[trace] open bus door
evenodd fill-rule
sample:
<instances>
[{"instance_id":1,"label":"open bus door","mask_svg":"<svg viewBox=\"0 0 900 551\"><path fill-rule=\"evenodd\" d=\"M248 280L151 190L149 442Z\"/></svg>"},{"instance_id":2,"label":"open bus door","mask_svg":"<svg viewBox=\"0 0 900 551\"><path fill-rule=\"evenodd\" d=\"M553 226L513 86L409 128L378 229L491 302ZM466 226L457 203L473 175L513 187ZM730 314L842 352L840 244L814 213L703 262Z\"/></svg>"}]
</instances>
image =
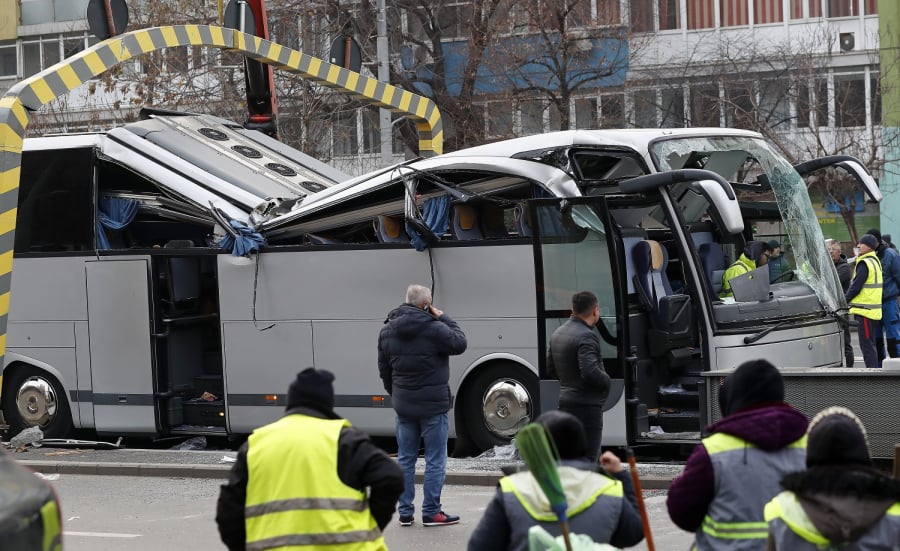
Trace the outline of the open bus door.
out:
<instances>
[{"instance_id":1,"label":"open bus door","mask_svg":"<svg viewBox=\"0 0 900 551\"><path fill-rule=\"evenodd\" d=\"M626 417L625 386L625 351L622 343L628 342L627 324L620 324L624 313L621 273L622 253L611 238L609 212L606 197L541 199L531 201L530 212L534 234L534 246L540 390L540 411L555 409L558 405L559 382L547 378L546 361L549 340L554 330L564 323L571 315L571 300L574 293L584 290L592 291L598 296L601 316L597 329L600 335L603 366L611 378L611 388L604 407L603 445L623 445L627 443L626 428L633 422Z\"/></svg>"}]
</instances>

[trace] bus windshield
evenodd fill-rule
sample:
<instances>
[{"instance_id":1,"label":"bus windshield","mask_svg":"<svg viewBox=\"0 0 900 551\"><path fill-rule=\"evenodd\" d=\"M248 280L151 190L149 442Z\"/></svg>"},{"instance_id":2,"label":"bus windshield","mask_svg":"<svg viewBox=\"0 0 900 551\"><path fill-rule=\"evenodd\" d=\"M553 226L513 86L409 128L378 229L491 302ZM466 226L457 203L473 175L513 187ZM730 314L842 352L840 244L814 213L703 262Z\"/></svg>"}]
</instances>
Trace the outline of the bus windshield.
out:
<instances>
[{"instance_id":1,"label":"bus windshield","mask_svg":"<svg viewBox=\"0 0 900 551\"><path fill-rule=\"evenodd\" d=\"M794 254L796 276L812 288L824 308L830 313L847 307L833 263L826 249L821 229L806 187L801 177L784 157L771 149L763 139L749 136L709 136L705 137L685 137L659 140L650 145L650 153L659 171L699 168L713 171L732 183L737 192L768 194L770 201L773 196L786 235Z\"/></svg>"}]
</instances>

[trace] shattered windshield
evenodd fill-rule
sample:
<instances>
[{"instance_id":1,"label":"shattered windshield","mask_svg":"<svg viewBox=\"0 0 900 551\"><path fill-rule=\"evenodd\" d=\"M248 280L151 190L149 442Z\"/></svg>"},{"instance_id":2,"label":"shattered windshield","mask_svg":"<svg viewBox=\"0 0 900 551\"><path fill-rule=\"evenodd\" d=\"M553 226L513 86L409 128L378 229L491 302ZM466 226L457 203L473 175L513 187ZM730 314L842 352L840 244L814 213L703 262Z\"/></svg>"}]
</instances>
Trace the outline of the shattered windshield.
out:
<instances>
[{"instance_id":1,"label":"shattered windshield","mask_svg":"<svg viewBox=\"0 0 900 551\"><path fill-rule=\"evenodd\" d=\"M782 155L774 151L761 139L748 136L715 136L682 138L657 141L651 147L651 154L660 171L665 171L689 168L700 168L716 172L734 185L736 189L752 189L775 200L787 238L793 250L797 277L811 287L826 310L833 312L846 306L837 275L825 246L822 232L805 184L800 176Z\"/></svg>"}]
</instances>

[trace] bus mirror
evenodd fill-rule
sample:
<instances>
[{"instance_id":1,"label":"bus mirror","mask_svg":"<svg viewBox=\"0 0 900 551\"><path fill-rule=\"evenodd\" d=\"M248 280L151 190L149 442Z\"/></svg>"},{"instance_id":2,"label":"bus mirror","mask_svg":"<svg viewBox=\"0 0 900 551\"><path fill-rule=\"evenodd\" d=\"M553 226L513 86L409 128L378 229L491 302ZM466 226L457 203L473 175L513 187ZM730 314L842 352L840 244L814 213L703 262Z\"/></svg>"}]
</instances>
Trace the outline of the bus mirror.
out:
<instances>
[{"instance_id":1,"label":"bus mirror","mask_svg":"<svg viewBox=\"0 0 900 551\"><path fill-rule=\"evenodd\" d=\"M710 204L710 215L716 219L717 225L730 235L738 234L743 231L744 225L739 204L732 190L729 197L728 191L724 188L721 182L713 180L699 180L691 183L691 188L705 197Z\"/></svg>"},{"instance_id":2,"label":"bus mirror","mask_svg":"<svg viewBox=\"0 0 900 551\"><path fill-rule=\"evenodd\" d=\"M834 155L820 158L794 165L794 169L803 177L817 170L828 167L837 167L841 168L853 176L856 181L862 185L863 190L870 200L877 203L882 201L883 196L876 182L864 165L857 158L847 155Z\"/></svg>"}]
</instances>

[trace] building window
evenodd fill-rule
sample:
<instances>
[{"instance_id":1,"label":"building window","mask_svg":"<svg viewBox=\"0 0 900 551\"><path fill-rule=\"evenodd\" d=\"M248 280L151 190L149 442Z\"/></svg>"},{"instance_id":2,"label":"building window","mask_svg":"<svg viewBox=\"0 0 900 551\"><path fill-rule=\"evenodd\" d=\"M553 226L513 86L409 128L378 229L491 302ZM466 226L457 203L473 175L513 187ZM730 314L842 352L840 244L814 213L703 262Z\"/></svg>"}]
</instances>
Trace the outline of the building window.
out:
<instances>
[{"instance_id":1,"label":"building window","mask_svg":"<svg viewBox=\"0 0 900 551\"><path fill-rule=\"evenodd\" d=\"M620 0L597 0L597 20L600 25L618 25L622 22L620 7ZM591 5L589 0L586 4Z\"/></svg>"},{"instance_id":2,"label":"building window","mask_svg":"<svg viewBox=\"0 0 900 551\"><path fill-rule=\"evenodd\" d=\"M531 101L523 101L520 106L521 128L522 135L530 135L544 133L544 109L543 102L533 100Z\"/></svg>"},{"instance_id":3,"label":"building window","mask_svg":"<svg viewBox=\"0 0 900 551\"><path fill-rule=\"evenodd\" d=\"M872 124L877 125L881 124L882 116L882 111L880 87L880 79L877 75L870 79L871 116Z\"/></svg>"},{"instance_id":4,"label":"building window","mask_svg":"<svg viewBox=\"0 0 900 551\"><path fill-rule=\"evenodd\" d=\"M874 15L878 13L877 4L878 6L878 0L865 0L865 15Z\"/></svg>"},{"instance_id":5,"label":"building window","mask_svg":"<svg viewBox=\"0 0 900 551\"><path fill-rule=\"evenodd\" d=\"M687 0L688 29L698 29L711 28L715 27L714 10L714 0Z\"/></svg>"},{"instance_id":6,"label":"building window","mask_svg":"<svg viewBox=\"0 0 900 551\"><path fill-rule=\"evenodd\" d=\"M485 104L485 108L487 128L487 136L497 138L507 138L513 136L513 115L509 102L498 101Z\"/></svg>"},{"instance_id":7,"label":"building window","mask_svg":"<svg viewBox=\"0 0 900 551\"><path fill-rule=\"evenodd\" d=\"M725 123L726 127L748 129L753 128L754 117L753 100L752 102L753 87L752 83L748 82L742 83L741 82L725 86Z\"/></svg>"},{"instance_id":8,"label":"building window","mask_svg":"<svg viewBox=\"0 0 900 551\"><path fill-rule=\"evenodd\" d=\"M656 90L637 90L632 93L633 113L634 126L640 128L655 128L658 126L657 119L657 112L658 108L656 94Z\"/></svg>"},{"instance_id":9,"label":"building window","mask_svg":"<svg viewBox=\"0 0 900 551\"><path fill-rule=\"evenodd\" d=\"M778 23L784 21L783 12L783 4L782 0L754 0L754 19L756 24Z\"/></svg>"},{"instance_id":10,"label":"building window","mask_svg":"<svg viewBox=\"0 0 900 551\"><path fill-rule=\"evenodd\" d=\"M89 0L21 0L21 25L31 25L49 23L84 20Z\"/></svg>"},{"instance_id":11,"label":"building window","mask_svg":"<svg viewBox=\"0 0 900 551\"><path fill-rule=\"evenodd\" d=\"M717 85L713 84L693 85L690 90L690 103L691 125L698 127L719 127L721 123L720 119L719 98L719 90Z\"/></svg>"},{"instance_id":12,"label":"building window","mask_svg":"<svg viewBox=\"0 0 900 551\"><path fill-rule=\"evenodd\" d=\"M827 18L834 18L855 16L859 15L859 0L827 0L827 10Z\"/></svg>"},{"instance_id":13,"label":"building window","mask_svg":"<svg viewBox=\"0 0 900 551\"><path fill-rule=\"evenodd\" d=\"M790 85L785 81L778 79L760 81L758 91L759 102L758 117L765 127L781 130L791 127Z\"/></svg>"},{"instance_id":14,"label":"building window","mask_svg":"<svg viewBox=\"0 0 900 551\"><path fill-rule=\"evenodd\" d=\"M593 129L598 127L598 102L596 98L578 98L574 100L575 120L575 128L580 129Z\"/></svg>"},{"instance_id":15,"label":"building window","mask_svg":"<svg viewBox=\"0 0 900 551\"><path fill-rule=\"evenodd\" d=\"M17 77L17 55L15 42L4 42L0 44L0 77Z\"/></svg>"},{"instance_id":16,"label":"building window","mask_svg":"<svg viewBox=\"0 0 900 551\"><path fill-rule=\"evenodd\" d=\"M373 108L361 109L362 121L363 153L370 154L379 153L381 148L380 129L380 114L379 109Z\"/></svg>"},{"instance_id":17,"label":"building window","mask_svg":"<svg viewBox=\"0 0 900 551\"><path fill-rule=\"evenodd\" d=\"M797 101L797 109L798 127L806 127L810 128L823 127L828 125L828 100L827 83L824 78L813 79L811 86L809 82L802 82L798 84Z\"/></svg>"},{"instance_id":18,"label":"building window","mask_svg":"<svg viewBox=\"0 0 900 551\"><path fill-rule=\"evenodd\" d=\"M446 39L455 38L468 38L471 34L473 23L472 19L473 13L473 5L469 2L457 2L439 7L437 19L441 29L441 36Z\"/></svg>"},{"instance_id":19,"label":"building window","mask_svg":"<svg viewBox=\"0 0 900 551\"><path fill-rule=\"evenodd\" d=\"M624 94L620 93L614 94L603 94L600 98L600 128L625 128Z\"/></svg>"},{"instance_id":20,"label":"building window","mask_svg":"<svg viewBox=\"0 0 900 551\"><path fill-rule=\"evenodd\" d=\"M720 24L722 27L745 26L749 24L749 13L748 0L720 0L719 9L720 7Z\"/></svg>"},{"instance_id":21,"label":"building window","mask_svg":"<svg viewBox=\"0 0 900 551\"><path fill-rule=\"evenodd\" d=\"M865 110L866 100L865 80L863 75L835 75L834 87L835 91L835 126L840 127L859 127L866 126Z\"/></svg>"},{"instance_id":22,"label":"building window","mask_svg":"<svg viewBox=\"0 0 900 551\"><path fill-rule=\"evenodd\" d=\"M651 32L655 30L657 22L659 30L678 30L681 25L679 0L631 0L630 6L631 22L632 29L636 32Z\"/></svg>"},{"instance_id":23,"label":"building window","mask_svg":"<svg viewBox=\"0 0 900 551\"><path fill-rule=\"evenodd\" d=\"M357 133L357 114L356 110L348 110L334 112L334 123L332 129L332 133L333 155L336 157L349 156L356 156L359 151L359 145Z\"/></svg>"},{"instance_id":24,"label":"building window","mask_svg":"<svg viewBox=\"0 0 900 551\"><path fill-rule=\"evenodd\" d=\"M660 126L663 128L679 128L685 126L684 115L684 91L680 88L668 88L662 90L662 103L661 108L662 120Z\"/></svg>"}]
</instances>

